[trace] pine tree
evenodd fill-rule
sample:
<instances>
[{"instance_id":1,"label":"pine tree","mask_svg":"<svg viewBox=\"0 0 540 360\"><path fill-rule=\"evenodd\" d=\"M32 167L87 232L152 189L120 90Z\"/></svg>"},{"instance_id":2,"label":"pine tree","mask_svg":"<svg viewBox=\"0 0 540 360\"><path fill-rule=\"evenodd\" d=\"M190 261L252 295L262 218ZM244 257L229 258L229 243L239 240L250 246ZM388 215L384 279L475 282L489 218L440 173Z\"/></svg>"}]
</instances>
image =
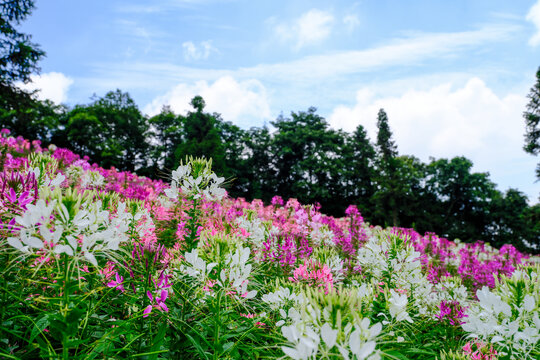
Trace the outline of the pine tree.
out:
<instances>
[{"instance_id":1,"label":"pine tree","mask_svg":"<svg viewBox=\"0 0 540 360\"><path fill-rule=\"evenodd\" d=\"M379 174L377 178L377 190L374 196L376 207L376 213L379 222L388 224L388 217L391 217L391 222L394 227L399 225L398 213L398 197L397 190L399 183L397 171L397 147L392 139L392 134L388 122L388 117L384 109L380 109L378 113L377 123L378 131L377 135L378 165Z\"/></svg>"},{"instance_id":2,"label":"pine tree","mask_svg":"<svg viewBox=\"0 0 540 360\"><path fill-rule=\"evenodd\" d=\"M377 145L382 159L386 161L397 156L397 147L392 139L392 133L389 126L388 121L388 117L384 109L380 109L378 113L377 124L378 131L377 138Z\"/></svg>"},{"instance_id":3,"label":"pine tree","mask_svg":"<svg viewBox=\"0 0 540 360\"><path fill-rule=\"evenodd\" d=\"M362 125L358 125L353 134L344 134L346 142L340 158L344 160L341 166L344 171L342 176L345 183L343 191L348 204L353 204L357 205L365 220L372 222L373 212L372 197L375 191L375 186L374 182L375 174L375 150L370 142L366 131Z\"/></svg>"},{"instance_id":4,"label":"pine tree","mask_svg":"<svg viewBox=\"0 0 540 360\"><path fill-rule=\"evenodd\" d=\"M526 123L525 143L524 148L525 151L536 156L540 153L540 66L536 74L536 84L532 87L528 96L530 100L523 115L525 119ZM540 163L539 163L536 170L536 175L539 180L540 178Z\"/></svg>"}]
</instances>

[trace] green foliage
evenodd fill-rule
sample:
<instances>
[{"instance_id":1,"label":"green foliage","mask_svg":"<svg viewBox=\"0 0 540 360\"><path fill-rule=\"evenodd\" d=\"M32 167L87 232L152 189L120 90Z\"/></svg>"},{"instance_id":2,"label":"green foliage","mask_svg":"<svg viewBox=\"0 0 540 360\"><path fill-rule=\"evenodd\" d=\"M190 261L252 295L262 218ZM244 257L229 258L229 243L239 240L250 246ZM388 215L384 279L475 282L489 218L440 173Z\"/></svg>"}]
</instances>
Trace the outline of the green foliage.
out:
<instances>
[{"instance_id":1,"label":"green foliage","mask_svg":"<svg viewBox=\"0 0 540 360\"><path fill-rule=\"evenodd\" d=\"M0 2L0 85L3 90L5 86L12 87L15 81L29 82L31 73L38 71L37 63L45 54L36 44L31 42L31 36L26 34L21 33L15 28L28 16L29 16L34 7L34 1L30 0L13 0Z\"/></svg>"},{"instance_id":2,"label":"green foliage","mask_svg":"<svg viewBox=\"0 0 540 360\"><path fill-rule=\"evenodd\" d=\"M175 115L169 107L164 107L160 113L152 117L148 120L149 124L149 135L155 144L152 148L149 156L151 163L148 168L141 174L145 175L145 171L147 175L155 177L158 172L167 174L178 165L175 161L175 151L177 146L184 141L183 136L183 126L184 118L180 116Z\"/></svg>"},{"instance_id":3,"label":"green foliage","mask_svg":"<svg viewBox=\"0 0 540 360\"><path fill-rule=\"evenodd\" d=\"M341 193L342 183L342 178L340 173L339 159L344 142L342 133L329 129L328 124L325 119L316 114L316 108L309 108L307 112L291 113L290 120L281 116L271 124L276 127L277 131L272 140L271 151L274 155L272 164L277 173L277 193L286 198L296 198L304 203L314 203L319 202L328 213L335 213L335 194Z\"/></svg>"},{"instance_id":4,"label":"green foliage","mask_svg":"<svg viewBox=\"0 0 540 360\"><path fill-rule=\"evenodd\" d=\"M399 209L398 198L401 194L400 189L400 180L398 168L400 164L398 157L397 147L392 139L392 133L390 129L386 112L381 108L378 114L377 123L378 133L377 131L378 169L378 174L376 178L377 189L374 195L375 206L375 214L378 218L379 222L383 221L385 226L391 225L396 226L400 226L399 215Z\"/></svg>"},{"instance_id":5,"label":"green foliage","mask_svg":"<svg viewBox=\"0 0 540 360\"><path fill-rule=\"evenodd\" d=\"M56 105L49 100L41 101L37 100L32 96L16 88L6 87L0 90L0 124L4 127L11 130L14 134L23 136L28 139L37 139L42 141L42 145L47 145L56 141L56 130L65 116L66 108L61 105Z\"/></svg>"},{"instance_id":6,"label":"green foliage","mask_svg":"<svg viewBox=\"0 0 540 360\"><path fill-rule=\"evenodd\" d=\"M215 171L222 174L224 170L224 150L223 145L217 125L217 115L213 115L203 112L205 103L201 96L197 96L192 99L191 104L195 110L194 112L189 112L187 116L184 120L184 132L185 142L179 144L175 151L175 164L188 156L212 158Z\"/></svg>"},{"instance_id":7,"label":"green foliage","mask_svg":"<svg viewBox=\"0 0 540 360\"><path fill-rule=\"evenodd\" d=\"M365 219L373 221L374 206L373 202L373 198L376 188L374 179L376 175L376 152L369 140L366 131L362 125L358 125L353 134L342 134L345 138L345 145L341 151L340 158L336 159L342 161L338 163L342 169L341 173L343 178L343 193L346 200L347 204L356 204L361 211Z\"/></svg>"},{"instance_id":8,"label":"green foliage","mask_svg":"<svg viewBox=\"0 0 540 360\"><path fill-rule=\"evenodd\" d=\"M473 162L463 157L457 157L450 160L445 159L433 160L428 166L428 177L427 186L430 192L436 196L437 206L432 213L434 217L433 222L433 231L438 232L442 235L451 239L458 238L465 241L473 241L484 237L488 231L490 221L488 208L497 192L487 173L471 173Z\"/></svg>"},{"instance_id":9,"label":"green foliage","mask_svg":"<svg viewBox=\"0 0 540 360\"><path fill-rule=\"evenodd\" d=\"M274 154L272 150L272 146L273 138L266 126L262 128L250 128L245 136L246 151L251 155L245 160L247 177L248 181L247 191L242 195L249 199L258 198L268 203L275 194L276 172L272 165Z\"/></svg>"},{"instance_id":10,"label":"green foliage","mask_svg":"<svg viewBox=\"0 0 540 360\"><path fill-rule=\"evenodd\" d=\"M536 74L536 82L530 90L528 97L529 98L529 102L523 115L525 119L526 127L524 151L537 156L540 152L540 67ZM537 177L540 179L540 163L539 163L536 170Z\"/></svg>"},{"instance_id":11,"label":"green foliage","mask_svg":"<svg viewBox=\"0 0 540 360\"><path fill-rule=\"evenodd\" d=\"M99 163L105 167L113 166L121 170L133 171L145 166L148 147L147 140L149 126L147 120L140 112L137 106L129 94L117 90L109 92L103 97L97 99L89 105L79 105L69 112L65 126L65 133L66 147L70 148L83 155L89 156L91 160Z\"/></svg>"}]
</instances>

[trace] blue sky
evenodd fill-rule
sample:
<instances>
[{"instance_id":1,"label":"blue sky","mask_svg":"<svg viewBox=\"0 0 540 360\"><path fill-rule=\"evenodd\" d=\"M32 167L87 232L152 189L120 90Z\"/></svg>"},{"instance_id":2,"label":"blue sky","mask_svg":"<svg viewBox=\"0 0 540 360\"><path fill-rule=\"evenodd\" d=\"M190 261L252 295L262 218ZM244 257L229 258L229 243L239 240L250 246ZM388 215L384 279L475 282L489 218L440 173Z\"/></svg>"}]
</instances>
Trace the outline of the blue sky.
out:
<instances>
[{"instance_id":1,"label":"blue sky","mask_svg":"<svg viewBox=\"0 0 540 360\"><path fill-rule=\"evenodd\" d=\"M414 155L427 162L430 157L466 156L475 163L474 171L488 172L501 191L513 187L525 192L533 203L538 201L540 183L535 183L534 171L538 159L523 153L524 122L522 115L540 63L540 1L457 0L367 1L217 1L210 0L104 1L36 0L36 11L21 25L48 54L41 64L41 76L36 76L31 87L42 89L40 97L71 105L90 102L92 94L100 96L117 88L129 92L145 114L157 114L165 103L180 114L189 109L189 100L198 93L205 98L208 110L221 113L223 118L245 128L267 124L279 115L315 106L333 127L351 131L361 123L374 140L376 115L380 107L386 109L400 153Z\"/></svg>"}]
</instances>

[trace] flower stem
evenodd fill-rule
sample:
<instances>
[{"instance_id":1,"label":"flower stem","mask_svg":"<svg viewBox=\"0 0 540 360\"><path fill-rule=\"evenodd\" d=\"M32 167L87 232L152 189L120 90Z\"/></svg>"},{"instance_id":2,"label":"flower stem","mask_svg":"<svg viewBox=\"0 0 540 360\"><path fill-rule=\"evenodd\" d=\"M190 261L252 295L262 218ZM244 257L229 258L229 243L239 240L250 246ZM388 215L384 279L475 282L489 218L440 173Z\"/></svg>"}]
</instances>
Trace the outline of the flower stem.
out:
<instances>
[{"instance_id":1,"label":"flower stem","mask_svg":"<svg viewBox=\"0 0 540 360\"><path fill-rule=\"evenodd\" d=\"M64 298L62 311L64 319L65 324L67 325L68 319L67 321L69 309L69 293L68 295L69 287L68 283L69 277L69 265L68 261L67 254L63 253L64 267L64 282L63 286L64 286L63 292ZM62 359L69 359L68 336L67 329L63 332L62 341L63 354Z\"/></svg>"}]
</instances>

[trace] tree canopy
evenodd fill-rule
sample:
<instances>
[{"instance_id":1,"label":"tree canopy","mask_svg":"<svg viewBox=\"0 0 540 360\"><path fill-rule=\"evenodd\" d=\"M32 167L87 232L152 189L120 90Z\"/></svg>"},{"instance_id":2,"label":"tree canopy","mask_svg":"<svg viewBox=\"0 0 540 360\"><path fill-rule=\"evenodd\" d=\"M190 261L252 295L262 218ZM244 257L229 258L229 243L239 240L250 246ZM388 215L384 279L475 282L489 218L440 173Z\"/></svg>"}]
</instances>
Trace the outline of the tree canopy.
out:
<instances>
[{"instance_id":1,"label":"tree canopy","mask_svg":"<svg viewBox=\"0 0 540 360\"><path fill-rule=\"evenodd\" d=\"M539 67L536 74L536 82L530 90L528 97L529 98L529 102L523 115L525 119L526 125L525 141L524 150L527 152L536 156L540 153L540 67ZM536 176L540 181L540 162L539 162L536 169Z\"/></svg>"}]
</instances>

